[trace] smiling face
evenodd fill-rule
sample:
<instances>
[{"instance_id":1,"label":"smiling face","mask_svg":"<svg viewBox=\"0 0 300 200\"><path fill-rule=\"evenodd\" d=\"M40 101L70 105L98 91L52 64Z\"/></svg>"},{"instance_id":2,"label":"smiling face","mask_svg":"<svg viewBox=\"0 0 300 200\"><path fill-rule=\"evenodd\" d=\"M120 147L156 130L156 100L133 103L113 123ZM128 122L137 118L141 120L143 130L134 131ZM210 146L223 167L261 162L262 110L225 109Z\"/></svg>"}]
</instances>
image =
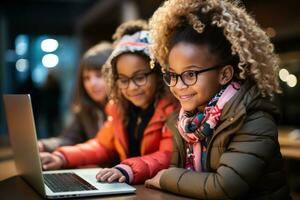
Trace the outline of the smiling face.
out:
<instances>
[{"instance_id":1,"label":"smiling face","mask_svg":"<svg viewBox=\"0 0 300 200\"><path fill-rule=\"evenodd\" d=\"M155 95L156 89L156 75L153 73L146 75L146 79L145 84L140 86L135 83L132 79L130 79L127 88L120 88L122 94L125 98L136 106L141 108L146 109L153 100ZM141 77L149 72L150 72L149 62L141 56L134 54L123 54L117 58L116 64L117 74L118 79L122 82L126 81L126 79L135 77L136 82L142 82L139 77Z\"/></svg>"},{"instance_id":2,"label":"smiling face","mask_svg":"<svg viewBox=\"0 0 300 200\"><path fill-rule=\"evenodd\" d=\"M217 92L221 89L221 85L219 81L220 77L220 69L215 69L213 70L204 72L197 75L197 81L194 85L188 86L184 84L180 78L178 78L177 84L170 89L174 96L179 100L182 107L185 111L192 111L196 109L203 111L206 105ZM180 74L188 70L193 70L198 71L202 69L214 66L218 64L216 57L209 53L209 48L205 45L195 45L191 43L183 42L178 42L171 50L168 59L169 67L170 65L169 71L175 73Z\"/></svg>"},{"instance_id":3,"label":"smiling face","mask_svg":"<svg viewBox=\"0 0 300 200\"><path fill-rule=\"evenodd\" d=\"M101 75L101 71L99 70L88 69L84 69L82 75L83 85L86 92L91 99L96 102L102 104L105 102L107 95L106 91L107 87L107 86L104 80Z\"/></svg>"}]
</instances>

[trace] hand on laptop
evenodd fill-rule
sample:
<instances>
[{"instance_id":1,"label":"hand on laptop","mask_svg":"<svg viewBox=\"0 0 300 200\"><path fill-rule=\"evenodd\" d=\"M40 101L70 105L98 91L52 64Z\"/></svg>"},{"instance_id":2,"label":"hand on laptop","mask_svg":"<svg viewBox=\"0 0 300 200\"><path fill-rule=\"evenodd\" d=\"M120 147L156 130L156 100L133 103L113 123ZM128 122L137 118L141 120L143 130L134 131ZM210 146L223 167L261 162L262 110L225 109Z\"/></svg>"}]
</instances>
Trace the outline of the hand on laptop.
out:
<instances>
[{"instance_id":1,"label":"hand on laptop","mask_svg":"<svg viewBox=\"0 0 300 200\"><path fill-rule=\"evenodd\" d=\"M40 141L39 140L37 144L38 144L39 153L40 152L44 152L45 148L44 149L44 144Z\"/></svg>"},{"instance_id":2,"label":"hand on laptop","mask_svg":"<svg viewBox=\"0 0 300 200\"><path fill-rule=\"evenodd\" d=\"M110 183L117 180L119 182L125 182L126 180L126 178L118 169L114 168L102 168L104 169L100 169L100 170L96 176L96 179L99 181L104 182L108 182Z\"/></svg>"},{"instance_id":3,"label":"hand on laptop","mask_svg":"<svg viewBox=\"0 0 300 200\"><path fill-rule=\"evenodd\" d=\"M40 157L42 165L43 170L56 170L62 168L64 164L64 160L59 156L52 153L44 152L40 152Z\"/></svg>"}]
</instances>

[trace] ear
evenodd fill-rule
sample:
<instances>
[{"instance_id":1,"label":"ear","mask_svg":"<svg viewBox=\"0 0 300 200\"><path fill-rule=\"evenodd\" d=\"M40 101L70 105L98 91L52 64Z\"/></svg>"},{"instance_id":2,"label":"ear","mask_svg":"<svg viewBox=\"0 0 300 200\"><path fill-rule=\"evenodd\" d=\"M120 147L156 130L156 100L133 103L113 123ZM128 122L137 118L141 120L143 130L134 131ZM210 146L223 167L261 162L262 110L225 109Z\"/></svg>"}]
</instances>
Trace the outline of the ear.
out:
<instances>
[{"instance_id":1,"label":"ear","mask_svg":"<svg viewBox=\"0 0 300 200\"><path fill-rule=\"evenodd\" d=\"M220 69L219 76L219 82L221 85L225 85L232 80L234 74L234 70L232 65L228 65L224 66L224 67Z\"/></svg>"}]
</instances>

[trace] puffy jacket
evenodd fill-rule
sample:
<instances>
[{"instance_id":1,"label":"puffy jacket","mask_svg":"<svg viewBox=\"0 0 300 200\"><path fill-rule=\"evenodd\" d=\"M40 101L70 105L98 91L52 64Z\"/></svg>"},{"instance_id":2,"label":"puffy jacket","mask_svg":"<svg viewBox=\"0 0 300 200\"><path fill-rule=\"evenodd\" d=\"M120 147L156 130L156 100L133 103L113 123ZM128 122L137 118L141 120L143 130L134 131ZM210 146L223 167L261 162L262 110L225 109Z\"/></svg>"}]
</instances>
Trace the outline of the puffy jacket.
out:
<instances>
[{"instance_id":1,"label":"puffy jacket","mask_svg":"<svg viewBox=\"0 0 300 200\"><path fill-rule=\"evenodd\" d=\"M270 101L261 97L258 90L254 85L247 82L241 88L235 96L225 105L220 118L220 122L215 130L207 148L207 157L205 163L205 172L200 173L184 169L184 163L186 154L184 150L184 143L178 132L174 134L174 151L171 163L171 167L163 173L160 180L160 184L163 189L179 194L201 199L254 199L258 200L271 199L277 200L290 199L289 191L283 171L283 160L279 148L277 127L274 120L278 113L277 107Z\"/></svg>"},{"instance_id":2,"label":"puffy jacket","mask_svg":"<svg viewBox=\"0 0 300 200\"><path fill-rule=\"evenodd\" d=\"M128 158L129 150L129 143L126 128L123 124L123 120L120 116L118 106L111 102L107 120L104 125L97 134L96 137L84 143L73 146L62 147L56 150L64 155L67 162L66 167L72 167L93 164L102 164L108 161L119 159L122 161L120 167L123 167L127 172L130 177L130 182L134 184L143 182L147 179L152 177L160 170L168 167L170 163L173 146L172 134L170 130L166 125L167 117L175 111L179 107L167 98L160 100L157 104L153 115L145 129L141 143L140 157Z\"/></svg>"}]
</instances>

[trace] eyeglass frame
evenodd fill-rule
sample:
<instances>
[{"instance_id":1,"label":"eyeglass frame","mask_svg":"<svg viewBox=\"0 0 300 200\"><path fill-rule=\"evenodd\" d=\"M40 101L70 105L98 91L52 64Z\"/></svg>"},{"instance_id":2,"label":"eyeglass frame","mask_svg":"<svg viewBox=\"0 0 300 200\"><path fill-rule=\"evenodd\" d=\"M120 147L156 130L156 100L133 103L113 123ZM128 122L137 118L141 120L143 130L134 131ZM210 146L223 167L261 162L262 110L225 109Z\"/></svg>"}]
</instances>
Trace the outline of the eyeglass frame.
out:
<instances>
[{"instance_id":1,"label":"eyeglass frame","mask_svg":"<svg viewBox=\"0 0 300 200\"><path fill-rule=\"evenodd\" d=\"M225 65L214 65L216 66L209 67L199 70L187 70L179 74L171 72L172 74L176 75L176 80L174 85L172 85L167 82L165 78L166 74L170 73L170 70L169 72L165 72L161 73L163 74L163 79L165 83L168 87L173 87L177 85L178 81L178 78L179 76L184 85L188 86L192 86L195 85L198 80L198 75L202 73L216 69L217 69L224 66ZM182 75L188 72L194 72L195 74L195 79L194 83L190 84L188 84L183 80Z\"/></svg>"},{"instance_id":2,"label":"eyeglass frame","mask_svg":"<svg viewBox=\"0 0 300 200\"><path fill-rule=\"evenodd\" d=\"M126 77L126 82L127 80L126 87L120 87L120 84L118 84L118 79L119 81L120 77L117 77L116 82L119 88L122 89L127 89L129 86L131 80L135 85L139 87L143 86L147 84L148 76L152 74L153 72L153 70L150 71L145 73L137 74L131 77ZM141 84L138 84L134 78L138 76L142 76L141 75L145 76L144 79L145 79L145 83Z\"/></svg>"}]
</instances>

